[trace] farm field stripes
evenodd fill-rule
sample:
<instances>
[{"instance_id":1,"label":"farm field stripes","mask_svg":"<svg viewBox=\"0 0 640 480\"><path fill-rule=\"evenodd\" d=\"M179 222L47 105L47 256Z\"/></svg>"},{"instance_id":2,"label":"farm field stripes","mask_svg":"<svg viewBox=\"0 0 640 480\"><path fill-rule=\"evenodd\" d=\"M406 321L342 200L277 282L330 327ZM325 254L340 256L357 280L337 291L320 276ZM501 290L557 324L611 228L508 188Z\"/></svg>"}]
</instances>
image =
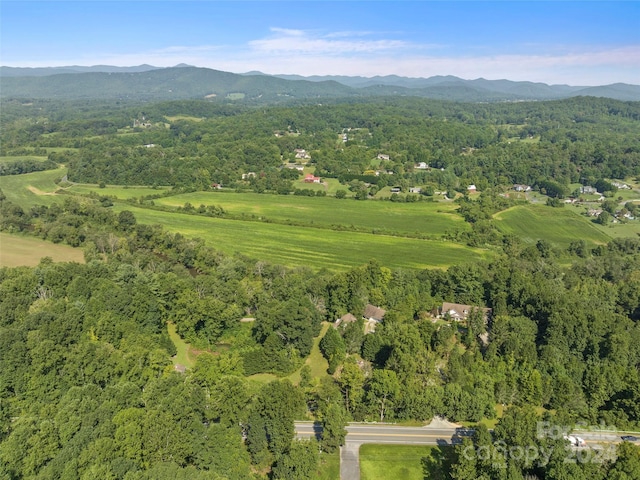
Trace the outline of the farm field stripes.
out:
<instances>
[{"instance_id":1,"label":"farm field stripes","mask_svg":"<svg viewBox=\"0 0 640 480\"><path fill-rule=\"evenodd\" d=\"M398 203L387 201L356 201L352 199L337 200L331 197L316 197L268 195L250 193L196 192L153 200L156 204L175 207L182 206L188 202L197 208L201 204L219 206L234 215L247 215L281 221L291 221L324 226L341 225L363 228L385 232L416 233L438 237L442 235L448 230L469 230L468 226L456 211L457 205L452 203L434 202Z\"/></svg>"},{"instance_id":2,"label":"farm field stripes","mask_svg":"<svg viewBox=\"0 0 640 480\"><path fill-rule=\"evenodd\" d=\"M545 206L528 205L514 207L494 215L497 228L504 233L518 235L525 243L533 243L542 239L566 247L573 241L582 239L589 244L604 244L611 240L611 237L592 224L590 220L569 209L550 208Z\"/></svg>"},{"instance_id":3,"label":"farm field stripes","mask_svg":"<svg viewBox=\"0 0 640 480\"><path fill-rule=\"evenodd\" d=\"M390 267L418 268L445 267L455 264L468 262L488 257L490 251L472 248L453 243L359 233L280 225L257 222L221 219L158 211L125 205L116 205L116 211L129 210L134 213L139 223L161 224L169 231L178 232L186 236L202 238L211 246L227 253L236 253L290 266L306 266L317 269L324 268L343 270L365 263L374 258Z\"/></svg>"}]
</instances>

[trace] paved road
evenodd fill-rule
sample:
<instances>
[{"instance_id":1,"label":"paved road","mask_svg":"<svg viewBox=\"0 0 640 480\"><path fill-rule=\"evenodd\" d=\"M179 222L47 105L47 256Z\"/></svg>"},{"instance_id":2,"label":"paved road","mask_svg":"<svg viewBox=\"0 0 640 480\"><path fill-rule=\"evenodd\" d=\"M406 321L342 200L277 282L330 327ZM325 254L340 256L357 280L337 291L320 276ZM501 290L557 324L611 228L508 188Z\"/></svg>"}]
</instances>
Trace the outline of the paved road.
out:
<instances>
[{"instance_id":1,"label":"paved road","mask_svg":"<svg viewBox=\"0 0 640 480\"><path fill-rule=\"evenodd\" d=\"M340 450L341 465L340 463L341 479L346 480L356 480L360 478L359 465L359 449L361 445L366 443L383 444L433 445L451 445L461 442L464 436L469 436L473 434L472 429L450 427L444 428L435 426L413 427L405 427L393 425L375 424L350 424L346 427L347 433L345 444ZM603 449L607 445L621 442L621 436L626 432L587 432L575 431L570 433L583 439L590 448ZM298 438L320 437L321 427L310 422L296 422L295 427Z\"/></svg>"},{"instance_id":2,"label":"paved road","mask_svg":"<svg viewBox=\"0 0 640 480\"><path fill-rule=\"evenodd\" d=\"M346 427L347 433L345 441L349 443L401 444L418 445L450 445L460 442L463 436L472 434L471 429L458 428L407 427L392 425L366 424L350 424ZM322 428L309 422L300 422L295 424L297 436L301 438L319 437Z\"/></svg>"},{"instance_id":3,"label":"paved road","mask_svg":"<svg viewBox=\"0 0 640 480\"><path fill-rule=\"evenodd\" d=\"M436 445L450 445L460 442L462 436L471 434L470 429L458 428L408 427L404 427L392 425L368 424L351 424L346 427L347 433L345 444L340 451L340 474L342 480L356 480L360 478L359 463L359 449L361 445L366 443L383 444ZM310 422L297 422L295 425L297 437L302 438L320 437L321 427Z\"/></svg>"}]
</instances>

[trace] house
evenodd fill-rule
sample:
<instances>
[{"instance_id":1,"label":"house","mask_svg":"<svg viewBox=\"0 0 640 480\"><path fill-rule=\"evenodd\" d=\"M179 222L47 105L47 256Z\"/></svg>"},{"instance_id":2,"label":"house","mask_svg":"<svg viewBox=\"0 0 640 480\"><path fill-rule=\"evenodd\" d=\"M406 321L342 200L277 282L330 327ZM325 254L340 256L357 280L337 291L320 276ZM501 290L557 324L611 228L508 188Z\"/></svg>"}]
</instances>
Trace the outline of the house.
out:
<instances>
[{"instance_id":1,"label":"house","mask_svg":"<svg viewBox=\"0 0 640 480\"><path fill-rule=\"evenodd\" d=\"M312 174L307 174L304 179L304 182L307 183L321 183L321 178L319 177L317 177Z\"/></svg>"},{"instance_id":2,"label":"house","mask_svg":"<svg viewBox=\"0 0 640 480\"><path fill-rule=\"evenodd\" d=\"M467 187L468 194L469 193L476 193L477 191L476 185L472 184Z\"/></svg>"},{"instance_id":3,"label":"house","mask_svg":"<svg viewBox=\"0 0 640 480\"><path fill-rule=\"evenodd\" d=\"M422 191L423 190L419 187L410 187L409 189L409 193L413 193L420 194Z\"/></svg>"},{"instance_id":4,"label":"house","mask_svg":"<svg viewBox=\"0 0 640 480\"><path fill-rule=\"evenodd\" d=\"M218 189L218 190L222 188L222 185L218 183L212 183L211 186L212 189Z\"/></svg>"},{"instance_id":5,"label":"house","mask_svg":"<svg viewBox=\"0 0 640 480\"><path fill-rule=\"evenodd\" d=\"M365 334L374 333L377 325L383 321L386 311L383 309L370 304L367 304L365 308L363 316L366 320L365 325Z\"/></svg>"},{"instance_id":6,"label":"house","mask_svg":"<svg viewBox=\"0 0 640 480\"><path fill-rule=\"evenodd\" d=\"M377 159L382 160L386 160L386 161L390 160L390 156L386 154L378 154L377 157Z\"/></svg>"},{"instance_id":7,"label":"house","mask_svg":"<svg viewBox=\"0 0 640 480\"><path fill-rule=\"evenodd\" d=\"M390 190L391 193L399 193L401 190L401 188L396 186L397 187L392 187Z\"/></svg>"},{"instance_id":8,"label":"house","mask_svg":"<svg viewBox=\"0 0 640 480\"><path fill-rule=\"evenodd\" d=\"M429 168L427 163L425 162L420 162L414 165L414 169L425 170L426 170Z\"/></svg>"},{"instance_id":9,"label":"house","mask_svg":"<svg viewBox=\"0 0 640 480\"><path fill-rule=\"evenodd\" d=\"M378 323L382 322L387 311L383 309L370 304L367 304L364 311L364 318L368 320L368 321L372 321Z\"/></svg>"},{"instance_id":10,"label":"house","mask_svg":"<svg viewBox=\"0 0 640 480\"><path fill-rule=\"evenodd\" d=\"M601 209L589 209L587 213L588 213L589 216L593 217L597 217L604 211Z\"/></svg>"},{"instance_id":11,"label":"house","mask_svg":"<svg viewBox=\"0 0 640 480\"><path fill-rule=\"evenodd\" d=\"M611 184L619 189L631 189L631 188L628 184L621 182L616 181L612 181Z\"/></svg>"},{"instance_id":12,"label":"house","mask_svg":"<svg viewBox=\"0 0 640 480\"><path fill-rule=\"evenodd\" d=\"M295 158L302 159L309 159L312 157L303 149L295 149Z\"/></svg>"},{"instance_id":13,"label":"house","mask_svg":"<svg viewBox=\"0 0 640 480\"><path fill-rule=\"evenodd\" d=\"M256 176L256 173L254 172L249 172L247 173L243 173L242 176L242 180L246 180L248 179Z\"/></svg>"},{"instance_id":14,"label":"house","mask_svg":"<svg viewBox=\"0 0 640 480\"><path fill-rule=\"evenodd\" d=\"M527 192L531 191L531 186L522 184L514 184L512 189L518 192Z\"/></svg>"},{"instance_id":15,"label":"house","mask_svg":"<svg viewBox=\"0 0 640 480\"><path fill-rule=\"evenodd\" d=\"M351 313L347 313L335 321L334 326L336 328L341 325L356 322L357 318L352 314Z\"/></svg>"},{"instance_id":16,"label":"house","mask_svg":"<svg viewBox=\"0 0 640 480\"><path fill-rule=\"evenodd\" d=\"M483 313L483 317L486 323L487 322L492 313L492 309L488 308L453 303L443 302L443 304L440 308L440 312L439 316L442 317L448 315L451 320L458 321L466 320L469 315L475 310L481 310Z\"/></svg>"},{"instance_id":17,"label":"house","mask_svg":"<svg viewBox=\"0 0 640 480\"><path fill-rule=\"evenodd\" d=\"M595 194L597 193L597 189L595 187L589 186L581 186L580 189L580 193L585 194Z\"/></svg>"},{"instance_id":18,"label":"house","mask_svg":"<svg viewBox=\"0 0 640 480\"><path fill-rule=\"evenodd\" d=\"M304 170L304 166L303 165L295 164L287 164L285 167L289 169L295 169L299 171L303 171Z\"/></svg>"}]
</instances>

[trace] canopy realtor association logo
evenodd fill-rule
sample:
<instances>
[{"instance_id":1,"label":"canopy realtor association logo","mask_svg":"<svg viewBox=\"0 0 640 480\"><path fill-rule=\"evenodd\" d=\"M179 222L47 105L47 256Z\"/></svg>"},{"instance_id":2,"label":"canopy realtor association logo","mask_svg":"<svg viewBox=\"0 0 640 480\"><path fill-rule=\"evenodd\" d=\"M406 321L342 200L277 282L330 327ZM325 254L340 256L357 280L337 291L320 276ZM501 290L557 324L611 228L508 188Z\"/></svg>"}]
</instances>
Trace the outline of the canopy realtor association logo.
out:
<instances>
[{"instance_id":1,"label":"canopy realtor association logo","mask_svg":"<svg viewBox=\"0 0 640 480\"><path fill-rule=\"evenodd\" d=\"M595 426L580 424L575 427L558 425L547 422L537 422L537 438L541 441L528 445L509 445L501 440L496 441L489 445L478 446L470 445L463 449L462 454L467 461L474 459L484 462L489 462L496 467L507 468L508 460L530 466L536 463L541 466L547 466L556 451L561 440L564 463L602 463L616 460L616 447L611 441L612 435L615 435L615 428L603 425ZM578 434L571 433L575 430L589 431L589 443Z\"/></svg>"},{"instance_id":2,"label":"canopy realtor association logo","mask_svg":"<svg viewBox=\"0 0 640 480\"><path fill-rule=\"evenodd\" d=\"M616 460L616 446L610 441L617 431L615 427L608 426L602 422L600 425L590 425L580 422L574 427L552 424L549 422L543 421L537 423L537 436L539 439L562 440L567 444L565 448L566 454L564 461L566 463L602 463ZM581 431L588 432L589 440L589 445L579 434L571 433L577 431Z\"/></svg>"}]
</instances>

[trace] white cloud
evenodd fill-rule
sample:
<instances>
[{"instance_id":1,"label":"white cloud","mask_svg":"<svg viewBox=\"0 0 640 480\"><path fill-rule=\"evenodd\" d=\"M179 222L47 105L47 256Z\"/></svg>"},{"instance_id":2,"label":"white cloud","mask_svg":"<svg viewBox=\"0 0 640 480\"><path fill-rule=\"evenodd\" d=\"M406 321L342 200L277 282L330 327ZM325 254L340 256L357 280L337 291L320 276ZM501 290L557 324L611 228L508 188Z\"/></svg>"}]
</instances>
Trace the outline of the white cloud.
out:
<instances>
[{"instance_id":1,"label":"white cloud","mask_svg":"<svg viewBox=\"0 0 640 480\"><path fill-rule=\"evenodd\" d=\"M271 28L273 35L267 38L250 41L248 45L256 54L295 54L300 53L322 55L343 55L350 52L365 54L409 48L410 44L404 41L387 39L375 40L362 39L361 37L371 35L367 32L336 32L324 35L314 31L291 30L279 28Z\"/></svg>"}]
</instances>

